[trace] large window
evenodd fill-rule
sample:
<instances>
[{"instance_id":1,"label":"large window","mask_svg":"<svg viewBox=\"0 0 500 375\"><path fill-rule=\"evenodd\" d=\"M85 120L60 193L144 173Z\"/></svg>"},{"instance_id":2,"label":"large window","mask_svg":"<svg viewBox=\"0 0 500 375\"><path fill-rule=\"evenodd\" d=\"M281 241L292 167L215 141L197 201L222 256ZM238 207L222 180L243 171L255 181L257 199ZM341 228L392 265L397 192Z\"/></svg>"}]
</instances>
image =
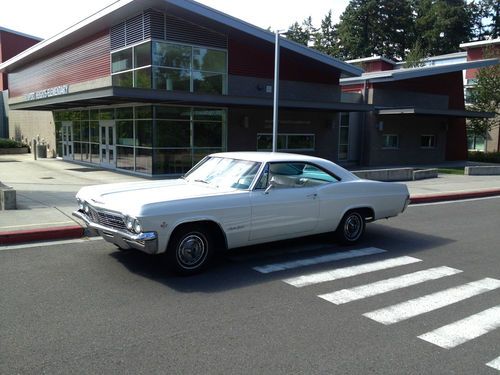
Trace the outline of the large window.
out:
<instances>
[{"instance_id":1,"label":"large window","mask_svg":"<svg viewBox=\"0 0 500 375\"><path fill-rule=\"evenodd\" d=\"M114 86L145 88L152 88L161 90L205 93L214 94L227 94L227 51L221 50L156 41L144 43L118 51L112 53L112 78Z\"/></svg>"},{"instance_id":2,"label":"large window","mask_svg":"<svg viewBox=\"0 0 500 375\"><path fill-rule=\"evenodd\" d=\"M111 53L112 84L115 86L126 87L151 88L151 42L147 42Z\"/></svg>"},{"instance_id":3,"label":"large window","mask_svg":"<svg viewBox=\"0 0 500 375\"><path fill-rule=\"evenodd\" d=\"M54 112L57 133L57 153L62 157L62 122L71 121L74 135L74 160L100 164L99 153L99 120L114 120L114 127L116 135L116 168L147 174L181 174L187 172L195 164L209 154L226 150L226 110L217 108L169 106L157 105L139 105L134 106L71 111L60 111Z\"/></svg>"},{"instance_id":4,"label":"large window","mask_svg":"<svg viewBox=\"0 0 500 375\"><path fill-rule=\"evenodd\" d=\"M279 134L277 142L277 149L284 151L314 151L315 147L315 134ZM272 134L263 133L259 133L257 136L257 151L267 151L272 150Z\"/></svg>"},{"instance_id":5,"label":"large window","mask_svg":"<svg viewBox=\"0 0 500 375\"><path fill-rule=\"evenodd\" d=\"M348 160L349 144L349 113L341 113L340 116L339 137L339 141L338 158L340 160Z\"/></svg>"},{"instance_id":6,"label":"large window","mask_svg":"<svg viewBox=\"0 0 500 375\"><path fill-rule=\"evenodd\" d=\"M435 135L422 135L421 138L421 148L429 149L433 149L436 148L436 139Z\"/></svg>"},{"instance_id":7,"label":"large window","mask_svg":"<svg viewBox=\"0 0 500 375\"><path fill-rule=\"evenodd\" d=\"M396 134L384 134L383 137L383 141L382 148L387 149L398 149L399 147L399 136Z\"/></svg>"}]
</instances>

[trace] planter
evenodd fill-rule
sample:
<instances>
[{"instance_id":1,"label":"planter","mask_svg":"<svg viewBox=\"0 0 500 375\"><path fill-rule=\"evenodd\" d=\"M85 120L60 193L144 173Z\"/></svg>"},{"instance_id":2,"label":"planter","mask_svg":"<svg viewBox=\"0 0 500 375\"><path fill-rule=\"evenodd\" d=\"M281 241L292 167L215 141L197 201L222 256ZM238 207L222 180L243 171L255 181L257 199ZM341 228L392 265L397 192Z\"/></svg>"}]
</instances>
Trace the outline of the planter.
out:
<instances>
[{"instance_id":1,"label":"planter","mask_svg":"<svg viewBox=\"0 0 500 375\"><path fill-rule=\"evenodd\" d=\"M28 147L22 147L20 148L0 148L0 155L19 154L25 154L29 152Z\"/></svg>"}]
</instances>

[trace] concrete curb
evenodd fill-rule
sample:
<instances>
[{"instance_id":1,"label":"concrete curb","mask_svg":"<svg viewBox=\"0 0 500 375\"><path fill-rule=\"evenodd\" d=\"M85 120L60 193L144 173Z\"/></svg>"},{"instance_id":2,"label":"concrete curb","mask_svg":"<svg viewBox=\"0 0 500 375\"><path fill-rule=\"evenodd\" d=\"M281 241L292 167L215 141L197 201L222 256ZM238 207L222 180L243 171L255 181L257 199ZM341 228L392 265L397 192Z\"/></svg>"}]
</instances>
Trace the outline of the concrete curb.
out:
<instances>
[{"instance_id":1,"label":"concrete curb","mask_svg":"<svg viewBox=\"0 0 500 375\"><path fill-rule=\"evenodd\" d=\"M0 246L3 245L17 244L31 242L50 240L56 240L80 238L84 235L84 229L80 226L65 226L67 227L45 228L39 229L4 232L0 232Z\"/></svg>"},{"instance_id":2,"label":"concrete curb","mask_svg":"<svg viewBox=\"0 0 500 375\"><path fill-rule=\"evenodd\" d=\"M485 190L471 191L455 192L432 194L418 195L414 195L410 197L410 204L435 203L433 202L449 201L465 199L487 197L496 196L500 195L500 189L483 189Z\"/></svg>"}]
</instances>

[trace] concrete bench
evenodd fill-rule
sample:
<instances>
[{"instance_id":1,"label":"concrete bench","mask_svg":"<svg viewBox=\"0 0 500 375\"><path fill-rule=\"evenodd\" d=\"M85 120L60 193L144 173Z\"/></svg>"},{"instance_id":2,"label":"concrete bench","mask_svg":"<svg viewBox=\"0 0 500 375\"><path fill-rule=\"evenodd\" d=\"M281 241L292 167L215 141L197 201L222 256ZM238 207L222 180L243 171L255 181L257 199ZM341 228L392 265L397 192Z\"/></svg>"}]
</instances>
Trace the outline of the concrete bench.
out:
<instances>
[{"instance_id":1,"label":"concrete bench","mask_svg":"<svg viewBox=\"0 0 500 375\"><path fill-rule=\"evenodd\" d=\"M382 181L408 181L413 180L413 168L393 168L391 169L381 169L369 170L353 171L351 172L360 178L364 179Z\"/></svg>"},{"instance_id":2,"label":"concrete bench","mask_svg":"<svg viewBox=\"0 0 500 375\"><path fill-rule=\"evenodd\" d=\"M464 174L467 175L500 175L500 166L466 166L465 169Z\"/></svg>"},{"instance_id":3,"label":"concrete bench","mask_svg":"<svg viewBox=\"0 0 500 375\"><path fill-rule=\"evenodd\" d=\"M12 188L5 185L0 182L0 210L12 210L17 208L16 199L16 191Z\"/></svg>"},{"instance_id":4,"label":"concrete bench","mask_svg":"<svg viewBox=\"0 0 500 375\"><path fill-rule=\"evenodd\" d=\"M437 178L438 176L438 169L432 168L433 169L414 170L413 173L413 180L419 180L433 178Z\"/></svg>"}]
</instances>

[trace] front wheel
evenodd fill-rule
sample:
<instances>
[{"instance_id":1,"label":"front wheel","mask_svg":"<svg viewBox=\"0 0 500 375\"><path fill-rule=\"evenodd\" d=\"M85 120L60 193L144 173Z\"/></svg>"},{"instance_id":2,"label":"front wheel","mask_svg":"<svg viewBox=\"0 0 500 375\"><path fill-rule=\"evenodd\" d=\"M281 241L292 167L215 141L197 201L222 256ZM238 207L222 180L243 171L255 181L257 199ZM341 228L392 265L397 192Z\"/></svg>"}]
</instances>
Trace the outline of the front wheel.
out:
<instances>
[{"instance_id":1,"label":"front wheel","mask_svg":"<svg viewBox=\"0 0 500 375\"><path fill-rule=\"evenodd\" d=\"M359 211L350 211L345 214L340 223L336 231L336 235L338 239L342 244L347 245L351 245L356 243L362 236L364 232L365 228L365 220L363 216Z\"/></svg>"},{"instance_id":2,"label":"front wheel","mask_svg":"<svg viewBox=\"0 0 500 375\"><path fill-rule=\"evenodd\" d=\"M196 274L202 270L208 265L213 253L213 243L211 234L208 230L199 225L190 225L175 231L168 246L166 255L169 268L173 270L176 274L189 275Z\"/></svg>"}]
</instances>

